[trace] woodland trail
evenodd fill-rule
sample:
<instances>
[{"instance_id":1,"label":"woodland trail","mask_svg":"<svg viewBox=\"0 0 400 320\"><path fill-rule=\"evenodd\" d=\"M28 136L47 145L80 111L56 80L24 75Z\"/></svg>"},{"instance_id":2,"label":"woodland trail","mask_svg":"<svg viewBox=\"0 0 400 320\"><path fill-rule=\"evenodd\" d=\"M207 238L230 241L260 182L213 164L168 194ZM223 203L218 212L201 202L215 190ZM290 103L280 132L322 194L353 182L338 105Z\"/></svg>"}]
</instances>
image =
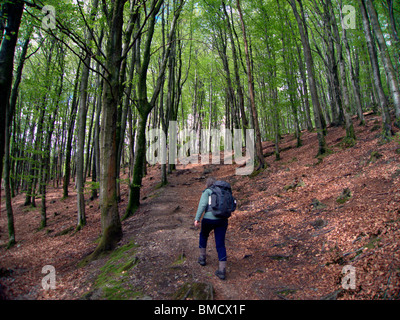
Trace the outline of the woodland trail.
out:
<instances>
[{"instance_id":1,"label":"woodland trail","mask_svg":"<svg viewBox=\"0 0 400 320\"><path fill-rule=\"evenodd\" d=\"M241 267L238 261L228 259L228 279L223 282L215 277L214 273L218 266L218 262L213 234L211 233L207 250L207 265L203 268L197 263L198 253L198 236L200 229L194 228L193 223L201 193L205 187L205 175L212 175L219 179L223 179L233 175L234 166L214 166L191 165L183 169L179 170L171 175L169 184L163 188L155 191L144 200L141 209L129 223L134 226L127 237L132 236L139 245L138 257L141 262L137 267L137 277L143 277L142 287L146 293L156 299L168 299L179 287L186 283L196 282L211 284L215 291L214 299L233 299L238 300L251 298L248 293L237 290L238 281L240 282ZM226 244L228 252L234 250L235 239L228 229Z\"/></svg>"},{"instance_id":2,"label":"woodland trail","mask_svg":"<svg viewBox=\"0 0 400 320\"><path fill-rule=\"evenodd\" d=\"M235 176L235 165L208 165L192 164L178 167L168 178L169 183L161 188L157 186L160 180L160 166L148 167L148 173L143 181L141 206L133 216L122 222L124 236L113 254L80 267L79 263L95 249L100 232L100 217L97 200L87 202L87 226L78 232L73 232L76 221L76 196L72 193L68 199L61 199L61 189L49 189L49 223L46 229L37 231L40 220L40 208L24 208L22 194L14 198L17 245L7 251L4 245L0 247L0 282L8 299L173 299L175 293L187 283L210 283L214 289L212 299L254 300L279 299L400 299L400 264L400 166L398 141L381 144L378 137L371 133L380 125L374 116L367 116L367 126L356 126L358 143L349 149L340 145L345 131L341 128L330 128L327 140L331 152L323 158L315 158L317 145L315 133L303 132L303 147L294 148L295 141L292 136L285 136L281 141L281 161L272 161L273 144L265 141L264 148L269 168L252 176ZM207 252L207 266L202 267L197 263L199 230L193 227L194 218L205 180L210 176L229 181L239 206L230 219L226 240L228 257L227 280L222 282L214 274L218 264L213 235L210 236ZM53 265L57 272L57 290L44 291L41 287L43 265ZM343 290L341 283L343 276L342 270L345 265L353 265L357 271L356 290ZM0 241L4 244L7 240L5 211L3 205L0 220ZM120 215L124 213L128 197L128 186L123 182L121 189ZM347 188L350 192L343 199L341 195ZM115 290L106 297L105 290Z\"/></svg>"}]
</instances>

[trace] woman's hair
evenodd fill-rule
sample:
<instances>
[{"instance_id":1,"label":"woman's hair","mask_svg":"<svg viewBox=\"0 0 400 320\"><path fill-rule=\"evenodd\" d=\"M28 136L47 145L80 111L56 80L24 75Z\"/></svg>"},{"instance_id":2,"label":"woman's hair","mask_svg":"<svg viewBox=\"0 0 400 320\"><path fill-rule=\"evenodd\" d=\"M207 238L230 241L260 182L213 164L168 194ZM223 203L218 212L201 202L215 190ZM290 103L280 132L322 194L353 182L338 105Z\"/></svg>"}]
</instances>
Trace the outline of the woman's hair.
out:
<instances>
[{"instance_id":1,"label":"woman's hair","mask_svg":"<svg viewBox=\"0 0 400 320\"><path fill-rule=\"evenodd\" d=\"M216 180L214 177L209 177L206 181L206 188L208 188L212 186Z\"/></svg>"}]
</instances>

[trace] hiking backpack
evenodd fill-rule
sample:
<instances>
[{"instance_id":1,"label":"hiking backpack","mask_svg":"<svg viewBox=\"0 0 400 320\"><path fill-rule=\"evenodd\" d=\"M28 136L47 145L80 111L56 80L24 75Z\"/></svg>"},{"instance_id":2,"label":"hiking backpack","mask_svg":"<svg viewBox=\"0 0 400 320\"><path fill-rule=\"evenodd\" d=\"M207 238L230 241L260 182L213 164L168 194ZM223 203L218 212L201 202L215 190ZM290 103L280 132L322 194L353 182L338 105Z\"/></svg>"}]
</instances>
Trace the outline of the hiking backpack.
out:
<instances>
[{"instance_id":1,"label":"hiking backpack","mask_svg":"<svg viewBox=\"0 0 400 320\"><path fill-rule=\"evenodd\" d=\"M211 196L209 196L209 200L208 204L209 208L215 217L220 218L230 218L231 214L236 208L236 200L233 196L230 184L224 181L217 181L209 188L212 192Z\"/></svg>"}]
</instances>

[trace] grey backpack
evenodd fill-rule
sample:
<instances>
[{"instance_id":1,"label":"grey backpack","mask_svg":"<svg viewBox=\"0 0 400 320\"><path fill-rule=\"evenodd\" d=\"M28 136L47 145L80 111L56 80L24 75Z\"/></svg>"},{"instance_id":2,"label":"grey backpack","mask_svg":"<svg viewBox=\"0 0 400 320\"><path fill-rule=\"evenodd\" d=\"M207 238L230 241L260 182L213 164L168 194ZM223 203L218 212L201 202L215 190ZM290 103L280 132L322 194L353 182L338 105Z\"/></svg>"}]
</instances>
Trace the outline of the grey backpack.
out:
<instances>
[{"instance_id":1,"label":"grey backpack","mask_svg":"<svg viewBox=\"0 0 400 320\"><path fill-rule=\"evenodd\" d=\"M231 214L236 208L236 200L233 196L230 184L224 181L217 181L208 189L211 189L212 193L209 197L209 201L208 204L209 208L215 217L220 218L230 218Z\"/></svg>"}]
</instances>

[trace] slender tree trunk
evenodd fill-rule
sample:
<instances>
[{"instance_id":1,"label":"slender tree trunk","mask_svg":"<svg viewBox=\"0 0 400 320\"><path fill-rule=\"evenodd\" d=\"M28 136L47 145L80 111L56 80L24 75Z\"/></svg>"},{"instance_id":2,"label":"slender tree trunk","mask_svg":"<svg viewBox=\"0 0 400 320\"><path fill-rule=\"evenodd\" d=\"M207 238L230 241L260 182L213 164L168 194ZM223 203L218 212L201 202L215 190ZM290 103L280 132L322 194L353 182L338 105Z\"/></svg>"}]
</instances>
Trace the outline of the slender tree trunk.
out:
<instances>
[{"instance_id":1,"label":"slender tree trunk","mask_svg":"<svg viewBox=\"0 0 400 320\"><path fill-rule=\"evenodd\" d=\"M92 182L97 182L100 174L100 124L101 106L102 102L99 98L96 109L95 124L94 130L93 147L94 151L93 160L93 167ZM91 198L91 200L95 199L98 195L97 191L97 187L93 186ZM101 89L103 86L103 81L98 81L99 84ZM100 98L102 95L102 90L100 90Z\"/></svg>"},{"instance_id":2,"label":"slender tree trunk","mask_svg":"<svg viewBox=\"0 0 400 320\"><path fill-rule=\"evenodd\" d=\"M36 207L36 185L39 181L39 193L41 190L41 186L42 162L44 155L43 151L44 145L44 138L45 118L47 103L48 92L50 92L51 84L50 72L53 53L54 48L55 44L55 39L50 40L51 47L48 54L46 62L45 77L44 76L45 84L45 92L42 98L42 103L37 107L39 115L37 129L35 138L33 158L31 170L31 176L33 176L33 179L29 181L25 205L32 203L32 206Z\"/></svg>"},{"instance_id":3,"label":"slender tree trunk","mask_svg":"<svg viewBox=\"0 0 400 320\"><path fill-rule=\"evenodd\" d=\"M143 171L144 161L146 150L146 138L145 134L148 115L148 113L146 114L139 114L139 121L137 130L137 134L135 151L135 155L132 181L130 185L130 191L128 203L126 212L124 218L125 219L132 215L136 211L140 204L140 191L143 175Z\"/></svg>"},{"instance_id":4,"label":"slender tree trunk","mask_svg":"<svg viewBox=\"0 0 400 320\"><path fill-rule=\"evenodd\" d=\"M175 109L176 89L176 55L175 57L176 51L176 35L173 33L171 41L171 49L169 57L168 70L168 79L166 107L167 111L166 112L166 126L165 133L168 133L169 121L177 121L177 110ZM174 169L175 171L175 163L174 159L169 159L168 168L168 174L171 174ZM172 147L170 144L170 148ZM166 179L166 175L164 178ZM166 183L166 181L163 182Z\"/></svg>"},{"instance_id":5,"label":"slender tree trunk","mask_svg":"<svg viewBox=\"0 0 400 320\"><path fill-rule=\"evenodd\" d=\"M353 89L354 96L356 107L357 114L361 125L364 125L365 121L362 108L361 102L361 98L359 89L356 83L355 76L355 72L353 66L350 49L348 42L347 37L346 29L342 27L342 37L343 43L346 53L348 62L350 79ZM340 3L339 8L341 19L342 22L343 20L343 16L341 7L342 3Z\"/></svg>"},{"instance_id":6,"label":"slender tree trunk","mask_svg":"<svg viewBox=\"0 0 400 320\"><path fill-rule=\"evenodd\" d=\"M377 40L380 53L383 65L384 66L388 81L388 83L391 93L396 116L395 125L400 129L400 90L394 70L393 65L391 61L385 39L381 30L378 19L376 11L373 4L371 0L362 0L365 2L367 10L369 14L370 21L374 31Z\"/></svg>"},{"instance_id":7,"label":"slender tree trunk","mask_svg":"<svg viewBox=\"0 0 400 320\"><path fill-rule=\"evenodd\" d=\"M71 109L69 118L70 120L68 130L66 146L65 159L65 168L63 186L63 198L68 198L68 187L70 182L71 168L71 158L72 146L74 127L75 125L76 113L78 106L78 99L77 97L79 80L81 61L79 60L75 82L73 96L71 105Z\"/></svg>"},{"instance_id":8,"label":"slender tree trunk","mask_svg":"<svg viewBox=\"0 0 400 320\"><path fill-rule=\"evenodd\" d=\"M95 108L96 109L94 130L93 137L93 160L92 179L93 185L90 199L92 200L98 197L98 188L95 183L98 181L100 173L100 119L102 104L102 89L104 86L104 80L100 76L100 63L96 63L96 69L98 74L96 80L96 86L100 89L97 93L98 97L97 102ZM104 33L102 31L100 38L99 45L100 47L103 40Z\"/></svg>"},{"instance_id":9,"label":"slender tree trunk","mask_svg":"<svg viewBox=\"0 0 400 320\"><path fill-rule=\"evenodd\" d=\"M10 184L10 148L11 124L12 112L11 108L7 107L6 114L5 125L6 123L5 134L6 132L5 150L4 173L5 192L6 200L6 205L8 226L9 240L7 248L10 248L16 243L15 236L14 219L12 205L12 200Z\"/></svg>"},{"instance_id":10,"label":"slender tree trunk","mask_svg":"<svg viewBox=\"0 0 400 320\"><path fill-rule=\"evenodd\" d=\"M327 9L329 13L330 18L330 22L333 34L332 35L335 41L338 58L339 70L340 71L341 91L343 98L342 108L345 122L346 132L346 142L348 145L352 145L356 138L352 121L350 113L350 102L349 93L347 85L346 71L345 64L342 52L342 47L340 42L340 38L338 29L333 13L333 9L332 4L330 0L328 0L327 3L328 4Z\"/></svg>"},{"instance_id":11,"label":"slender tree trunk","mask_svg":"<svg viewBox=\"0 0 400 320\"><path fill-rule=\"evenodd\" d=\"M85 209L84 188L84 147L86 135L86 121L88 105L87 100L87 91L89 78L89 74L90 56L88 55L86 56L82 72L80 90L79 107L77 129L78 129L77 140L76 168L76 178L77 200L77 208L78 212L77 221L77 230L80 230L86 223Z\"/></svg>"},{"instance_id":12,"label":"slender tree trunk","mask_svg":"<svg viewBox=\"0 0 400 320\"><path fill-rule=\"evenodd\" d=\"M104 81L102 100L102 111L100 145L100 200L101 218L102 236L98 246L92 255L93 260L103 253L107 251L113 250L121 239L123 234L118 208L117 193L117 139L116 135L117 131L117 107L119 103L121 85L120 80L120 74L122 47L122 39L123 15L125 0L117 0L113 2L111 13L108 21L110 28L109 36L106 51L106 65L105 76L108 81Z\"/></svg>"},{"instance_id":13,"label":"slender tree trunk","mask_svg":"<svg viewBox=\"0 0 400 320\"><path fill-rule=\"evenodd\" d=\"M12 205L12 195L10 175L11 170L10 166L11 162L10 155L11 124L14 116L16 105L18 93L19 86L22 78L22 73L30 39L32 28L28 33L27 37L24 42L16 74L16 78L11 92L10 101L7 107L5 120L6 130L4 173L5 190L6 198L6 205L8 224L9 240L7 248L11 247L16 243L15 236L14 221ZM1 167L1 161L0 164ZM1 174L0 177L1 180Z\"/></svg>"},{"instance_id":14,"label":"slender tree trunk","mask_svg":"<svg viewBox=\"0 0 400 320\"><path fill-rule=\"evenodd\" d=\"M84 189L85 178L84 175L84 155L86 132L86 122L88 107L88 103L87 99L88 95L87 91L89 80L89 71L91 60L89 53L87 53L84 62L81 79L80 92L80 101L78 117L77 153L76 158L76 177L77 199L77 208L78 212L77 221L77 230L82 229L86 224L85 206ZM92 22L95 17L98 5L98 0L93 0L91 9L90 18ZM87 44L89 47L93 39L93 33L89 30L87 30Z\"/></svg>"},{"instance_id":15,"label":"slender tree trunk","mask_svg":"<svg viewBox=\"0 0 400 320\"><path fill-rule=\"evenodd\" d=\"M135 51L136 47L133 45L132 54L132 58L131 69L129 74L128 83L128 88L125 87L126 76L126 72L128 64L127 58L123 60L121 66L120 81L122 85L121 91L125 91L125 98L121 103L118 114L117 137L117 180L117 196L119 202L121 200L120 189L120 180L119 182L120 175L121 161L124 150L125 142L125 137L126 127L127 121L128 109L130 105L130 99L133 86L132 82L133 82L135 59L136 52ZM122 50L122 55L125 56L128 54L128 50L130 46L132 36L136 22L138 19L139 15L137 14L136 1L132 1L130 7L130 17L127 29L124 34L124 40Z\"/></svg>"},{"instance_id":16,"label":"slender tree trunk","mask_svg":"<svg viewBox=\"0 0 400 320\"><path fill-rule=\"evenodd\" d=\"M307 130L310 131L313 129L313 124L312 126L310 107L308 91L307 80L306 73L304 69L304 63L302 58L302 54L300 48L299 48L296 43L297 51L298 51L299 69L301 77L302 83L302 94L304 98L306 117L306 122Z\"/></svg>"},{"instance_id":17,"label":"slender tree trunk","mask_svg":"<svg viewBox=\"0 0 400 320\"><path fill-rule=\"evenodd\" d=\"M380 73L376 49L374 43L370 26L366 9L365 5L365 1L360 0L360 8L362 17L364 32L366 39L369 56L372 69L373 73L373 80L379 102L380 107L382 115L382 135L385 140L392 136L392 130L390 117L387 99L385 94L383 90Z\"/></svg>"},{"instance_id":18,"label":"slender tree trunk","mask_svg":"<svg viewBox=\"0 0 400 320\"><path fill-rule=\"evenodd\" d=\"M8 226L9 239L8 243L7 248L11 248L16 242L15 237L14 218L12 206L12 198L10 184L10 137L11 133L10 132L11 128L10 124L11 112L7 107L6 116L6 137L5 150L4 173L4 181L5 185L6 205Z\"/></svg>"},{"instance_id":19,"label":"slender tree trunk","mask_svg":"<svg viewBox=\"0 0 400 320\"><path fill-rule=\"evenodd\" d=\"M296 91L294 87L294 83L295 79L293 72L293 68L290 67L290 65L294 64L294 61L292 53L288 51L288 47L286 43L289 38L286 35L287 24L286 21L285 27L282 31L281 39L282 41L282 46L283 52L282 52L284 68L286 75L288 89L289 99L294 120L295 132L295 137L297 142L296 147L302 146L301 136L299 124L297 107L294 100L294 96ZM279 9L279 16L283 21L283 18L280 5L278 0L277 0L277 4Z\"/></svg>"},{"instance_id":20,"label":"slender tree trunk","mask_svg":"<svg viewBox=\"0 0 400 320\"><path fill-rule=\"evenodd\" d=\"M333 37L328 38L328 57L329 65L332 83L333 84L332 89L333 96L337 112L333 112L334 117L333 118L333 125L338 126L343 125L345 121L344 117L342 97L338 73L337 60L335 56L334 48L334 44ZM329 28L330 30L330 23Z\"/></svg>"},{"instance_id":21,"label":"slender tree trunk","mask_svg":"<svg viewBox=\"0 0 400 320\"><path fill-rule=\"evenodd\" d=\"M295 1L296 0L290 0L291 5L296 19L298 24L300 34L304 52L305 59L307 67L308 80L309 84L312 101L314 112L315 123L317 130L318 143L319 143L318 155L322 155L327 151L327 147L324 135L324 131L321 107L320 106L316 85L315 77L314 64L311 52L308 36L307 28L303 24L304 14L302 6L301 0L298 1L300 5L302 18L300 18Z\"/></svg>"},{"instance_id":22,"label":"slender tree trunk","mask_svg":"<svg viewBox=\"0 0 400 320\"><path fill-rule=\"evenodd\" d=\"M257 170L264 168L266 164L264 159L261 139L261 135L259 126L258 117L257 111L255 103L254 88L252 74L252 70L248 45L246 33L245 23L244 23L242 11L240 6L240 2L241 1L237 0L237 6L241 23L242 28L245 51L247 66L247 71L249 90L253 122L254 126L255 134L255 140L256 154L258 162L258 166Z\"/></svg>"},{"instance_id":23,"label":"slender tree trunk","mask_svg":"<svg viewBox=\"0 0 400 320\"><path fill-rule=\"evenodd\" d=\"M397 80L400 85L400 41L397 30L395 18L394 13L394 1L392 0L386 0L386 1L388 5L388 10L391 27L392 33L392 38L394 41L394 47L395 47L393 55L394 59L394 69L395 73L397 76Z\"/></svg>"},{"instance_id":24,"label":"slender tree trunk","mask_svg":"<svg viewBox=\"0 0 400 320\"><path fill-rule=\"evenodd\" d=\"M236 47L233 35L233 27L231 23L230 18L226 9L225 1L222 1L223 8L227 23L227 27L228 35L230 39L232 54L232 58L234 67L235 81L238 98L239 109L242 122L244 137L245 135L245 130L249 128L248 120L245 112L244 105L244 97L241 84L238 63L239 58L237 54Z\"/></svg>"},{"instance_id":25,"label":"slender tree trunk","mask_svg":"<svg viewBox=\"0 0 400 320\"><path fill-rule=\"evenodd\" d=\"M62 49L59 49L58 55L60 58L59 64L60 66L60 77L59 82L58 89L55 94L57 100L54 106L48 106L53 110L49 114L48 120L45 125L47 129L42 144L41 162L41 166L39 180L39 188L41 195L41 220L39 229L44 229L47 225L47 218L46 195L46 191L50 169L50 163L52 135L53 135L55 123L58 113L59 108L59 104L63 88L64 74L64 53Z\"/></svg>"},{"instance_id":26,"label":"slender tree trunk","mask_svg":"<svg viewBox=\"0 0 400 320\"><path fill-rule=\"evenodd\" d=\"M150 52L154 31L156 16L163 2L152 1L152 13L148 20L149 23L146 42L144 46L143 57L143 62L137 61L139 67L139 71L137 89L138 101L137 105L139 116L139 122L137 132L137 139L136 143L134 167L132 181L130 184L130 190L128 204L123 220L130 217L136 210L140 204L140 188L141 188L146 151L146 141L145 132L148 116L155 105L160 92L171 48L171 43L172 37L175 32L175 27L183 5L183 1L175 12L167 42L167 47L160 68L151 100L149 102L147 95L147 75L150 59Z\"/></svg>"},{"instance_id":27,"label":"slender tree trunk","mask_svg":"<svg viewBox=\"0 0 400 320\"><path fill-rule=\"evenodd\" d=\"M3 159L5 150L6 112L9 101L10 93L12 84L14 59L15 49L24 6L24 2L21 0L16 0L12 2L5 2L3 5L3 13L6 18L4 20L5 24L5 35L1 41L0 52L0 129L0 190L1 188L1 180L3 168Z\"/></svg>"}]
</instances>

